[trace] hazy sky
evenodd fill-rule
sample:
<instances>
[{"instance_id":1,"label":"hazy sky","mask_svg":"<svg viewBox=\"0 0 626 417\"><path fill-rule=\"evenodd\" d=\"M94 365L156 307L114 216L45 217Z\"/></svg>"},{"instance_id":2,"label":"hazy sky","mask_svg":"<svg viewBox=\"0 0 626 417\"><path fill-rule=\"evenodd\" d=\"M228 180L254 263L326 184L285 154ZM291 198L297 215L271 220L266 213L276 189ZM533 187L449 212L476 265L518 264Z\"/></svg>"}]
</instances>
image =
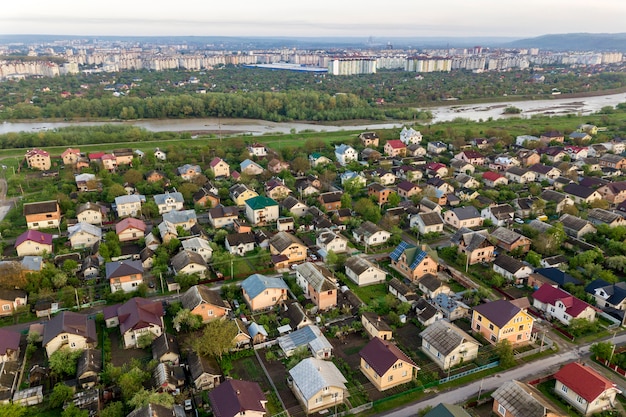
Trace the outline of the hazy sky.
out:
<instances>
[{"instance_id":1,"label":"hazy sky","mask_svg":"<svg viewBox=\"0 0 626 417\"><path fill-rule=\"evenodd\" d=\"M5 0L0 8L0 34L126 35L196 35L219 36L368 36L382 37L443 36L504 36L527 37L550 33L589 32L626 32L626 0L414 0L390 0L384 1L362 0L316 0L312 1L292 0L103 0Z\"/></svg>"}]
</instances>

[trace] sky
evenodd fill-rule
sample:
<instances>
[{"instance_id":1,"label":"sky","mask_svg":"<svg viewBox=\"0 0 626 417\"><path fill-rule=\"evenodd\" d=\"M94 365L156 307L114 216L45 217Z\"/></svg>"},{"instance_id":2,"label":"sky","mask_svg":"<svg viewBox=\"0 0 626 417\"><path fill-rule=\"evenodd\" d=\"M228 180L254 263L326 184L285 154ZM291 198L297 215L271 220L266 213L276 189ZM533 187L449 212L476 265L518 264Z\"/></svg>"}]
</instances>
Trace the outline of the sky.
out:
<instances>
[{"instance_id":1,"label":"sky","mask_svg":"<svg viewBox=\"0 0 626 417\"><path fill-rule=\"evenodd\" d=\"M123 36L226 36L379 37L467 36L471 37L496 36L525 38L554 33L570 33L574 32L607 33L626 32L626 0L426 0L316 0L312 1L292 0L178 0L174 1L156 0L5 0L0 9L0 34L102 35Z\"/></svg>"}]
</instances>

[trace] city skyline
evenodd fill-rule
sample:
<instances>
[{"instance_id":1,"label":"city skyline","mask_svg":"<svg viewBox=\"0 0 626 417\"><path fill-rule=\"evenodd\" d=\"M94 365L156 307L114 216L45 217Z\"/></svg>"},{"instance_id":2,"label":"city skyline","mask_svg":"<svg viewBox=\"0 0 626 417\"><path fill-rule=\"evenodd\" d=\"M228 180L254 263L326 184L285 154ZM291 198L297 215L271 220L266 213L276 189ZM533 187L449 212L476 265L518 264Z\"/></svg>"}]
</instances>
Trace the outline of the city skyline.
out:
<instances>
[{"instance_id":1,"label":"city skyline","mask_svg":"<svg viewBox=\"0 0 626 417\"><path fill-rule=\"evenodd\" d=\"M579 0L554 0L547 2L532 0L517 4L493 0L476 0L470 3L462 0L443 0L426 4L412 0L393 0L382 5L368 0L359 2L334 2L323 0L314 3L294 2L285 3L274 0L213 3L184 0L173 3L160 0L152 1L149 6L115 0L103 4L62 0L51 2L44 0L24 0L5 4L0 19L0 33L5 34L30 34L108 36L273 36L316 37L413 37L436 36L501 37L532 37L550 33L570 33L574 32L607 33L624 32L623 19L626 15L626 2L619 0L597 0L591 7L588 2Z\"/></svg>"}]
</instances>

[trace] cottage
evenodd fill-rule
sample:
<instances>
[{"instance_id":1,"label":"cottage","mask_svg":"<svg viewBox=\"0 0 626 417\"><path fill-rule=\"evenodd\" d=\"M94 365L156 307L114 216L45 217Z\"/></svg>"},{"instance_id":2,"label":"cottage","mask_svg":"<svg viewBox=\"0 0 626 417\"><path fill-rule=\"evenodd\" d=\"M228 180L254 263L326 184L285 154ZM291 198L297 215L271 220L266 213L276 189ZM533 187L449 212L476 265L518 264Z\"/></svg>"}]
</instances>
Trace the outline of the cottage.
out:
<instances>
[{"instance_id":1,"label":"cottage","mask_svg":"<svg viewBox=\"0 0 626 417\"><path fill-rule=\"evenodd\" d=\"M538 390L530 384L523 383L515 380L505 382L496 389L491 395L494 400L493 405L492 412L500 417L565 417L568 415L563 412L549 400Z\"/></svg>"},{"instance_id":2,"label":"cottage","mask_svg":"<svg viewBox=\"0 0 626 417\"><path fill-rule=\"evenodd\" d=\"M249 188L243 184L236 184L229 188L229 194L231 198L236 205L240 207L244 206L247 200L258 196L259 194L255 191Z\"/></svg>"},{"instance_id":3,"label":"cottage","mask_svg":"<svg viewBox=\"0 0 626 417\"><path fill-rule=\"evenodd\" d=\"M450 287L440 280L438 276L431 274L427 274L418 280L418 288L423 292L426 297L431 299L436 298L437 295L442 294L450 294Z\"/></svg>"},{"instance_id":4,"label":"cottage","mask_svg":"<svg viewBox=\"0 0 626 417\"><path fill-rule=\"evenodd\" d=\"M565 194L569 195L574 202L579 204L582 203L586 203L588 204L596 200L602 199L601 195L598 191L588 187L581 185L572 183L564 186L562 190Z\"/></svg>"},{"instance_id":5,"label":"cottage","mask_svg":"<svg viewBox=\"0 0 626 417\"><path fill-rule=\"evenodd\" d=\"M126 261L107 262L105 266L105 276L110 284L111 292L119 291L132 292L136 290L139 285L143 282L143 267L140 260L124 260Z\"/></svg>"},{"instance_id":6,"label":"cottage","mask_svg":"<svg viewBox=\"0 0 626 417\"><path fill-rule=\"evenodd\" d=\"M382 340L378 338L374 338L359 352L360 360L360 370L373 384L380 392L412 381L419 370L419 368L409 357L396 346L390 342Z\"/></svg>"},{"instance_id":7,"label":"cottage","mask_svg":"<svg viewBox=\"0 0 626 417\"><path fill-rule=\"evenodd\" d=\"M143 220L138 219L129 217L122 220L116 224L115 229L120 242L132 241L136 241L145 237L146 225Z\"/></svg>"},{"instance_id":8,"label":"cottage","mask_svg":"<svg viewBox=\"0 0 626 417\"><path fill-rule=\"evenodd\" d=\"M330 192L324 193L319 195L317 199L318 201L327 212L337 210L341 208L341 198L343 194L341 191Z\"/></svg>"},{"instance_id":9,"label":"cottage","mask_svg":"<svg viewBox=\"0 0 626 417\"><path fill-rule=\"evenodd\" d=\"M369 221L366 221L353 231L353 236L356 242L370 247L385 244L392 234Z\"/></svg>"},{"instance_id":10,"label":"cottage","mask_svg":"<svg viewBox=\"0 0 626 417\"><path fill-rule=\"evenodd\" d=\"M76 224L68 227L68 237L72 248L75 249L90 248L99 243L102 238L102 231L100 227L87 223L80 222Z\"/></svg>"},{"instance_id":11,"label":"cottage","mask_svg":"<svg viewBox=\"0 0 626 417\"><path fill-rule=\"evenodd\" d=\"M562 367L554 376L556 380L554 392L579 412L586 416L608 409L614 408L617 394L622 393L614 383L590 367L576 362L572 362Z\"/></svg>"},{"instance_id":12,"label":"cottage","mask_svg":"<svg viewBox=\"0 0 626 417\"><path fill-rule=\"evenodd\" d=\"M534 320L527 312L508 300L498 300L482 304L474 307L471 326L472 330L481 333L491 344L496 344L502 340L507 340L513 345L527 343L531 340L532 330Z\"/></svg>"},{"instance_id":13,"label":"cottage","mask_svg":"<svg viewBox=\"0 0 626 417\"><path fill-rule=\"evenodd\" d=\"M137 217L141 212L141 205L147 201L144 195L133 194L131 195L125 195L116 197L113 206L117 213L118 217L127 217L125 216Z\"/></svg>"},{"instance_id":14,"label":"cottage","mask_svg":"<svg viewBox=\"0 0 626 417\"><path fill-rule=\"evenodd\" d=\"M403 141L399 140L388 140L384 146L384 151L387 156L394 157L398 157L396 156L402 157L406 156L406 145Z\"/></svg>"},{"instance_id":15,"label":"cottage","mask_svg":"<svg viewBox=\"0 0 626 417\"><path fill-rule=\"evenodd\" d=\"M196 274L201 278L205 277L208 270L208 266L206 262L200 254L196 252L187 250L182 250L170 259L170 262L172 269L176 275L187 275Z\"/></svg>"},{"instance_id":16,"label":"cottage","mask_svg":"<svg viewBox=\"0 0 626 417\"><path fill-rule=\"evenodd\" d=\"M626 225L626 219L622 215L606 210L598 208L593 208L588 211L587 216L588 220L594 225L598 225L603 224L607 225L612 228Z\"/></svg>"},{"instance_id":17,"label":"cottage","mask_svg":"<svg viewBox=\"0 0 626 417\"><path fill-rule=\"evenodd\" d=\"M493 245L488 239L488 232L485 230L473 231L465 227L463 227L456 232L450 239L451 243L457 246L458 251L463 253L466 255L468 264L471 265L481 262L491 262L494 258L494 253L495 249Z\"/></svg>"},{"instance_id":18,"label":"cottage","mask_svg":"<svg viewBox=\"0 0 626 417\"><path fill-rule=\"evenodd\" d=\"M37 255L52 254L53 250L53 246L52 242L53 236L49 234L43 233L36 230L28 230L16 238L14 246L18 256Z\"/></svg>"},{"instance_id":19,"label":"cottage","mask_svg":"<svg viewBox=\"0 0 626 417\"><path fill-rule=\"evenodd\" d=\"M568 236L580 239L585 235L589 233L594 233L598 230L592 225L592 223L588 221L572 215L567 214L563 214L559 220L560 223L562 223L564 231Z\"/></svg>"},{"instance_id":20,"label":"cottage","mask_svg":"<svg viewBox=\"0 0 626 417\"><path fill-rule=\"evenodd\" d=\"M605 309L626 310L626 283L621 281L617 283L612 284L600 279L596 279L585 287L585 291L595 297L597 307Z\"/></svg>"},{"instance_id":21,"label":"cottage","mask_svg":"<svg viewBox=\"0 0 626 417\"><path fill-rule=\"evenodd\" d=\"M89 202L78 206L76 213L78 222L82 222L87 223L94 225L102 225L104 216L106 215L106 209L102 205L95 203L91 203Z\"/></svg>"},{"instance_id":22,"label":"cottage","mask_svg":"<svg viewBox=\"0 0 626 417\"><path fill-rule=\"evenodd\" d=\"M6 329L0 328L0 363L14 361L18 361L20 353L20 333Z\"/></svg>"},{"instance_id":23,"label":"cottage","mask_svg":"<svg viewBox=\"0 0 626 417\"><path fill-rule=\"evenodd\" d=\"M78 385L83 389L92 388L99 382L99 375L103 368L102 357L102 351L99 349L85 349L82 353L77 362L77 368L76 377Z\"/></svg>"},{"instance_id":24,"label":"cottage","mask_svg":"<svg viewBox=\"0 0 626 417\"><path fill-rule=\"evenodd\" d=\"M23 213L26 219L28 229L38 229L59 228L61 216L60 206L56 200L49 201L30 203L25 203L23 206Z\"/></svg>"},{"instance_id":25,"label":"cottage","mask_svg":"<svg viewBox=\"0 0 626 417\"><path fill-rule=\"evenodd\" d=\"M209 167L215 178L226 178L230 177L230 167L225 161L218 157L216 157L211 160Z\"/></svg>"},{"instance_id":26,"label":"cottage","mask_svg":"<svg viewBox=\"0 0 626 417\"><path fill-rule=\"evenodd\" d=\"M244 280L241 285L244 299L252 311L258 311L273 307L285 301L288 297L287 291L288 287L282 278L270 278L260 274L253 274Z\"/></svg>"},{"instance_id":27,"label":"cottage","mask_svg":"<svg viewBox=\"0 0 626 417\"><path fill-rule=\"evenodd\" d=\"M349 163L353 161L357 161L358 157L357 151L349 145L342 144L335 146L335 157L337 161L341 166L345 166L349 164Z\"/></svg>"},{"instance_id":28,"label":"cottage","mask_svg":"<svg viewBox=\"0 0 626 417\"><path fill-rule=\"evenodd\" d=\"M370 338L378 338L384 340L391 340L393 337L393 331L390 325L382 318L377 313L373 312L364 311L361 315L361 322L365 331L367 332Z\"/></svg>"},{"instance_id":29,"label":"cottage","mask_svg":"<svg viewBox=\"0 0 626 417\"><path fill-rule=\"evenodd\" d=\"M430 212L421 212L414 216L410 220L410 226L418 228L420 234L434 233L438 233L443 232L444 225L444 221L439 212L435 211Z\"/></svg>"},{"instance_id":30,"label":"cottage","mask_svg":"<svg viewBox=\"0 0 626 417\"><path fill-rule=\"evenodd\" d=\"M267 400L258 383L232 379L224 382L209 392L209 400L215 417L264 417L266 410L266 406Z\"/></svg>"},{"instance_id":31,"label":"cottage","mask_svg":"<svg viewBox=\"0 0 626 417\"><path fill-rule=\"evenodd\" d=\"M361 142L363 146L368 147L372 146L373 147L378 147L379 145L379 137L376 132L364 132L360 134L359 135L359 139Z\"/></svg>"},{"instance_id":32,"label":"cottage","mask_svg":"<svg viewBox=\"0 0 626 417\"><path fill-rule=\"evenodd\" d=\"M346 385L347 381L337 368L334 363L314 358L308 358L303 360L289 371L289 383L294 394L307 414L313 413L334 406L341 405L348 394Z\"/></svg>"},{"instance_id":33,"label":"cottage","mask_svg":"<svg viewBox=\"0 0 626 417\"><path fill-rule=\"evenodd\" d=\"M456 229L476 227L481 226L483 222L483 219L477 209L473 206L468 206L464 207L457 207L444 213L444 221L448 224Z\"/></svg>"},{"instance_id":34,"label":"cottage","mask_svg":"<svg viewBox=\"0 0 626 417\"><path fill-rule=\"evenodd\" d=\"M303 291L305 295L313 302L320 311L328 310L337 306L337 286L331 272L327 269L310 262L306 262L295 266L296 276L296 282Z\"/></svg>"},{"instance_id":35,"label":"cottage","mask_svg":"<svg viewBox=\"0 0 626 417\"><path fill-rule=\"evenodd\" d=\"M61 348L65 348L75 350L82 350L97 346L97 337L94 319L89 319L87 315L80 314L68 311L63 311L46 323L44 327L42 345L46 350L48 357Z\"/></svg>"},{"instance_id":36,"label":"cottage","mask_svg":"<svg viewBox=\"0 0 626 417\"><path fill-rule=\"evenodd\" d=\"M277 339L280 347L288 358L292 356L298 348L307 348L312 354L314 358L321 359L330 359L332 356L332 346L316 325L309 325L286 335L282 336Z\"/></svg>"},{"instance_id":37,"label":"cottage","mask_svg":"<svg viewBox=\"0 0 626 417\"><path fill-rule=\"evenodd\" d=\"M584 318L591 322L595 321L596 317L596 309L587 303L575 297L563 290L544 283L541 287L532 294L533 302L533 307L544 312L548 318L555 318L565 325L569 325L572 319L577 319Z\"/></svg>"},{"instance_id":38,"label":"cottage","mask_svg":"<svg viewBox=\"0 0 626 417\"><path fill-rule=\"evenodd\" d=\"M436 274L438 267L438 261L427 252L428 248L424 245L420 248L403 241L398 245L390 255L391 262L391 266L404 276L413 281L417 280L426 274Z\"/></svg>"},{"instance_id":39,"label":"cottage","mask_svg":"<svg viewBox=\"0 0 626 417\"><path fill-rule=\"evenodd\" d=\"M535 173L524 168L513 166L505 171L505 177L511 182L522 184L530 183L535 181L536 177Z\"/></svg>"},{"instance_id":40,"label":"cottage","mask_svg":"<svg viewBox=\"0 0 626 417\"><path fill-rule=\"evenodd\" d=\"M51 161L50 154L46 151L39 149L35 148L26 152L25 159L29 168L45 171L49 170L51 167Z\"/></svg>"},{"instance_id":41,"label":"cottage","mask_svg":"<svg viewBox=\"0 0 626 417\"><path fill-rule=\"evenodd\" d=\"M414 305L416 316L421 325L426 327L431 325L437 321L442 320L444 317L443 313L425 299L423 298L419 298Z\"/></svg>"},{"instance_id":42,"label":"cottage","mask_svg":"<svg viewBox=\"0 0 626 417\"><path fill-rule=\"evenodd\" d=\"M358 285L363 286L379 283L385 281L386 277L386 273L376 265L364 257L352 256L347 259L345 263L346 276Z\"/></svg>"},{"instance_id":43,"label":"cottage","mask_svg":"<svg viewBox=\"0 0 626 417\"><path fill-rule=\"evenodd\" d=\"M250 232L244 233L236 233L227 235L225 239L225 247L230 253L234 255L243 256L248 253L254 250L256 242L256 239L254 234Z\"/></svg>"},{"instance_id":44,"label":"cottage","mask_svg":"<svg viewBox=\"0 0 626 417\"><path fill-rule=\"evenodd\" d=\"M219 386L222 375L218 362L214 357L206 357L200 356L193 351L190 351L188 359L188 367L194 387L198 390L204 391L211 390Z\"/></svg>"},{"instance_id":45,"label":"cottage","mask_svg":"<svg viewBox=\"0 0 626 417\"><path fill-rule=\"evenodd\" d=\"M177 365L180 363L180 352L179 345L176 338L172 335L171 335L164 332L152 341L151 347L153 359L161 363L167 363Z\"/></svg>"},{"instance_id":46,"label":"cottage","mask_svg":"<svg viewBox=\"0 0 626 417\"><path fill-rule=\"evenodd\" d=\"M463 318L467 316L469 311L469 307L463 303L454 299L446 293L439 293L433 300L434 305L442 314L445 319L449 321L452 321Z\"/></svg>"},{"instance_id":47,"label":"cottage","mask_svg":"<svg viewBox=\"0 0 626 417\"><path fill-rule=\"evenodd\" d=\"M339 233L337 233L329 229L325 228L320 230L317 235L316 240L316 245L327 254L331 252L338 253L345 253L348 248L348 239Z\"/></svg>"},{"instance_id":48,"label":"cottage","mask_svg":"<svg viewBox=\"0 0 626 417\"><path fill-rule=\"evenodd\" d=\"M515 209L511 205L507 204L500 204L487 207L481 211L481 217L486 220L488 220L493 224L497 226L504 226L509 224L514 220Z\"/></svg>"},{"instance_id":49,"label":"cottage","mask_svg":"<svg viewBox=\"0 0 626 417\"><path fill-rule=\"evenodd\" d=\"M464 362L468 362L474 360L478 355L478 351L481 346L480 343L454 324L441 320L432 324L420 333L422 340L421 350L443 370L448 370L452 367Z\"/></svg>"},{"instance_id":50,"label":"cottage","mask_svg":"<svg viewBox=\"0 0 626 417\"><path fill-rule=\"evenodd\" d=\"M135 297L123 304L106 307L103 311L105 321L107 328L117 327L119 326L123 341L124 348L135 348L141 345L141 338L148 334L150 338L150 342L163 333L164 325L163 319L164 313L163 307L161 301L153 301L142 298Z\"/></svg>"},{"instance_id":51,"label":"cottage","mask_svg":"<svg viewBox=\"0 0 626 417\"><path fill-rule=\"evenodd\" d=\"M293 234L285 232L277 232L269 241L269 248L276 268L282 268L302 262L306 259L307 253L307 248L302 241Z\"/></svg>"},{"instance_id":52,"label":"cottage","mask_svg":"<svg viewBox=\"0 0 626 417\"><path fill-rule=\"evenodd\" d=\"M208 216L209 222L214 228L218 229L232 226L235 219L238 219L239 211L238 207L233 206L227 207L220 204L216 207L212 208L208 211Z\"/></svg>"},{"instance_id":53,"label":"cottage","mask_svg":"<svg viewBox=\"0 0 626 417\"><path fill-rule=\"evenodd\" d=\"M499 227L490 234L491 238L495 239L497 246L509 252L515 251L517 250L525 253L529 251L531 246L531 240L523 235L504 227Z\"/></svg>"},{"instance_id":54,"label":"cottage","mask_svg":"<svg viewBox=\"0 0 626 417\"><path fill-rule=\"evenodd\" d=\"M493 269L495 272L516 283L520 283L522 279L527 278L532 272L532 268L517 259L505 254L499 254L496 258L493 265Z\"/></svg>"},{"instance_id":55,"label":"cottage","mask_svg":"<svg viewBox=\"0 0 626 417\"><path fill-rule=\"evenodd\" d=\"M167 192L163 194L157 194L153 197L158 209L159 214L163 214L175 210L183 210L184 200L182 193L178 192Z\"/></svg>"}]
</instances>

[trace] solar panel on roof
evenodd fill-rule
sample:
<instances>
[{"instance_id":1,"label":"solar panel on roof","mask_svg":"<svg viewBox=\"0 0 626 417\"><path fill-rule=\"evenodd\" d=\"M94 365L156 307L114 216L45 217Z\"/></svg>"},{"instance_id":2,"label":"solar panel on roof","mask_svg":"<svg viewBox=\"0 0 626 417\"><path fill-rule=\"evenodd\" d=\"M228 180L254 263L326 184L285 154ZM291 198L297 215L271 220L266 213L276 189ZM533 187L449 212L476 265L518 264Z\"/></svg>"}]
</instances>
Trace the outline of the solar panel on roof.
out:
<instances>
[{"instance_id":1,"label":"solar panel on roof","mask_svg":"<svg viewBox=\"0 0 626 417\"><path fill-rule=\"evenodd\" d=\"M402 241L390 255L390 258L394 261L398 261L398 260L404 251L408 248L412 247L414 246L404 241Z\"/></svg>"},{"instance_id":2,"label":"solar panel on roof","mask_svg":"<svg viewBox=\"0 0 626 417\"><path fill-rule=\"evenodd\" d=\"M415 257L415 258L411 264L410 267L411 270L417 267L421 262L427 255L427 254L425 251L421 250Z\"/></svg>"}]
</instances>

